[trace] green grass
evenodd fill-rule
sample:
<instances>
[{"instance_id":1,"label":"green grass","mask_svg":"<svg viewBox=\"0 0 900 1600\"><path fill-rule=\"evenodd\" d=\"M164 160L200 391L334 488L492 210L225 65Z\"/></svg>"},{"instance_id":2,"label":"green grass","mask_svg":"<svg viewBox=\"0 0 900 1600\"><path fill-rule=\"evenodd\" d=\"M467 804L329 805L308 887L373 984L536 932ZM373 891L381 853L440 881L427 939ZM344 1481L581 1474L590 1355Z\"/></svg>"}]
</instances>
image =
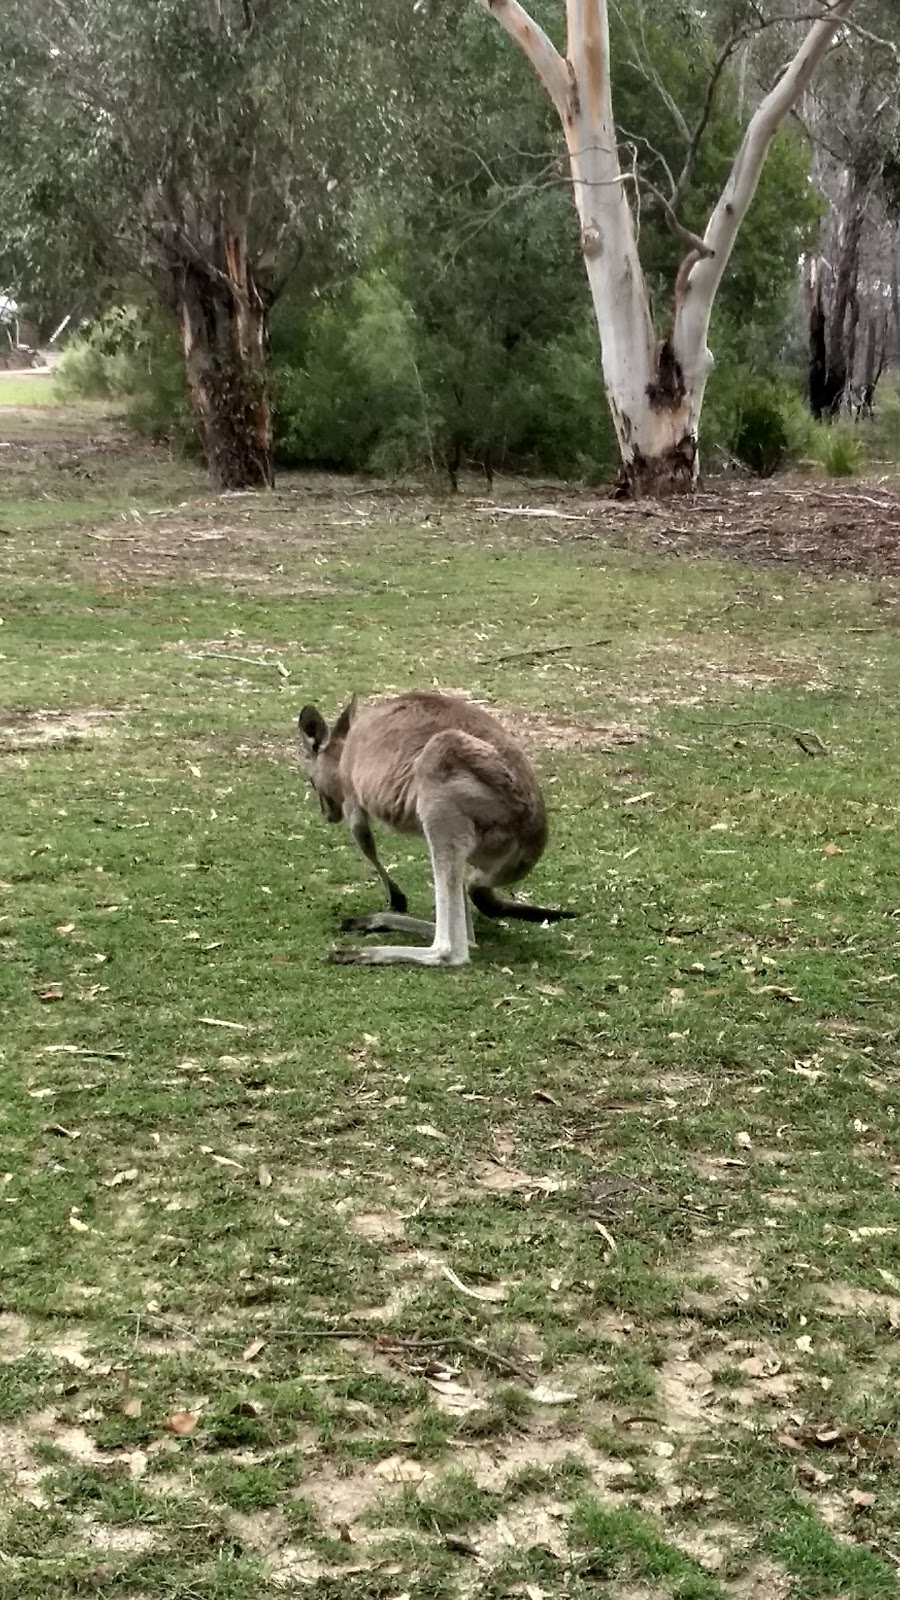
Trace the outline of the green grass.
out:
<instances>
[{"instance_id":1,"label":"green grass","mask_svg":"<svg viewBox=\"0 0 900 1600\"><path fill-rule=\"evenodd\" d=\"M288 479L272 497L213 498L192 469L130 446L112 429L90 446L71 421L36 451L22 426L0 492L0 807L0 1069L0 1357L1 1594L252 1600L296 1589L322 1600L505 1599L530 1588L586 1600L614 1583L687 1600L777 1594L883 1600L899 1591L894 1345L900 1296L894 1132L898 1058L896 713L900 652L883 585L657 556L602 510L591 537L351 483ZM380 903L342 831L322 824L291 752L298 706L431 682L465 689L498 706L532 739L552 813L552 841L528 891L577 908L579 920L553 929L481 927L474 962L460 971L356 970L323 963L342 916ZM428 904L428 874L417 845L391 839L385 852L414 905ZM804 755L791 731L813 728L828 753Z\"/></svg>"},{"instance_id":2,"label":"green grass","mask_svg":"<svg viewBox=\"0 0 900 1600\"><path fill-rule=\"evenodd\" d=\"M47 373L20 375L0 371L0 408L47 407L56 405L58 401L53 378Z\"/></svg>"}]
</instances>

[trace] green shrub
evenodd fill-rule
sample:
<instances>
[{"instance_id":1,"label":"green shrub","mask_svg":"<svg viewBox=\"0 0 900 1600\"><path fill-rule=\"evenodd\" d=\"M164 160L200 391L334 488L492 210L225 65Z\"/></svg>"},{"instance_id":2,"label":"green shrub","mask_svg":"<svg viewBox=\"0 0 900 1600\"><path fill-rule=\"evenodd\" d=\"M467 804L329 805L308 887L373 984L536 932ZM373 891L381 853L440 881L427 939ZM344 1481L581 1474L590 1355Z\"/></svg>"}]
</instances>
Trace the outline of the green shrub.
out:
<instances>
[{"instance_id":1,"label":"green shrub","mask_svg":"<svg viewBox=\"0 0 900 1600\"><path fill-rule=\"evenodd\" d=\"M852 477L858 472L862 457L862 442L853 426L845 423L820 424L816 430L814 448L816 457L829 477Z\"/></svg>"},{"instance_id":2,"label":"green shrub","mask_svg":"<svg viewBox=\"0 0 900 1600\"><path fill-rule=\"evenodd\" d=\"M174 324L160 312L139 302L112 308L67 347L57 370L57 388L63 398L122 399L127 420L137 431L155 438L171 440L186 450L196 449L196 437L186 397L183 361Z\"/></svg>"},{"instance_id":3,"label":"green shrub","mask_svg":"<svg viewBox=\"0 0 900 1600\"><path fill-rule=\"evenodd\" d=\"M781 468L810 455L815 428L796 385L789 379L749 368L741 362L727 359L727 354L713 369L701 423L701 458L717 462L736 462L756 476L770 477Z\"/></svg>"},{"instance_id":4,"label":"green shrub","mask_svg":"<svg viewBox=\"0 0 900 1600\"><path fill-rule=\"evenodd\" d=\"M734 453L738 460L755 475L764 478L770 477L790 459L791 438L782 402L782 397L773 383L759 379L746 387L738 415L733 444Z\"/></svg>"},{"instance_id":5,"label":"green shrub","mask_svg":"<svg viewBox=\"0 0 900 1600\"><path fill-rule=\"evenodd\" d=\"M587 317L546 343L523 335L510 349L488 324L460 308L452 329L442 325L426 327L394 277L380 267L361 276L336 296L307 313L289 304L275 313L272 332L272 375L276 460L281 466L316 466L390 474L446 469L457 461L596 480L610 475L616 464L615 439L602 388L595 330Z\"/></svg>"}]
</instances>

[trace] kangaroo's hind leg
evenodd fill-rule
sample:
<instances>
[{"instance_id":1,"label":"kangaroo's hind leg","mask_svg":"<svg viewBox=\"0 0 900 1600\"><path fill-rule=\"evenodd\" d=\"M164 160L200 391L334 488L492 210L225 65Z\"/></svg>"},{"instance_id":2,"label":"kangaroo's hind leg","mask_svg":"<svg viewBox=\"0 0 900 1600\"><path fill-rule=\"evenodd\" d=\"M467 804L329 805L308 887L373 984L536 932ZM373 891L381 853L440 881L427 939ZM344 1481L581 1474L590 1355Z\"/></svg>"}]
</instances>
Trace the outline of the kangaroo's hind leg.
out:
<instances>
[{"instance_id":1,"label":"kangaroo's hind leg","mask_svg":"<svg viewBox=\"0 0 900 1600\"><path fill-rule=\"evenodd\" d=\"M433 835L426 825L426 838L431 856L435 897L435 924L419 924L415 931L426 928L433 933L433 943L426 947L407 945L336 949L327 957L332 963L376 965L402 963L430 966L463 965L469 957L465 887L465 877L468 849ZM405 919L417 924L419 919Z\"/></svg>"}]
</instances>

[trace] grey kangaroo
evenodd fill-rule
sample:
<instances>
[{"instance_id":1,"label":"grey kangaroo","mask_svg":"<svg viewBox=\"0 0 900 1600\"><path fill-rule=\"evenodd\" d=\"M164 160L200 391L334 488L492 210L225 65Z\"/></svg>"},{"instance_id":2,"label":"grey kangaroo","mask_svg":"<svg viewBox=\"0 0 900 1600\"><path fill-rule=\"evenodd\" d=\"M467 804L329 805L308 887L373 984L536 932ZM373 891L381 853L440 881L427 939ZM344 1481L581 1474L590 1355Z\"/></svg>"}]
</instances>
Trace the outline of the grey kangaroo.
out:
<instances>
[{"instance_id":1,"label":"grey kangaroo","mask_svg":"<svg viewBox=\"0 0 900 1600\"><path fill-rule=\"evenodd\" d=\"M544 852L548 834L545 807L535 773L519 744L491 714L460 697L416 691L360 707L354 697L330 730L316 706L305 706L298 719L304 763L326 821L345 821L360 850L374 868L389 897L391 911L349 918L342 925L343 931L400 931L432 939L430 946L392 945L335 949L327 959L337 963L449 965L466 964L474 938L469 900L483 915L546 922L574 916L572 912L529 905L496 894L494 889L521 881ZM370 825L371 818L402 834L423 836L430 853L434 886L435 922L405 915L408 900L380 863Z\"/></svg>"}]
</instances>

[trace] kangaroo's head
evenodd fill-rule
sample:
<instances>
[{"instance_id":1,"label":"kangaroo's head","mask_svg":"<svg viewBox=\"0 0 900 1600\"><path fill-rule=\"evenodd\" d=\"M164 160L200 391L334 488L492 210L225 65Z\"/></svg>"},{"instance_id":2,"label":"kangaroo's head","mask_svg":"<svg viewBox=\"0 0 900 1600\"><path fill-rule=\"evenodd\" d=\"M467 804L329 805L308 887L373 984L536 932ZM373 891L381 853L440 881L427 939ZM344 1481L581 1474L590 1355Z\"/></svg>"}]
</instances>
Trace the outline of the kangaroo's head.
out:
<instances>
[{"instance_id":1,"label":"kangaroo's head","mask_svg":"<svg viewBox=\"0 0 900 1600\"><path fill-rule=\"evenodd\" d=\"M318 709L311 705L305 706L299 714L298 723L300 738L301 756L311 784L318 798L322 814L328 822L339 822L343 814L344 794L340 774L340 761L345 741L356 712L357 701L355 695L330 729Z\"/></svg>"}]
</instances>

